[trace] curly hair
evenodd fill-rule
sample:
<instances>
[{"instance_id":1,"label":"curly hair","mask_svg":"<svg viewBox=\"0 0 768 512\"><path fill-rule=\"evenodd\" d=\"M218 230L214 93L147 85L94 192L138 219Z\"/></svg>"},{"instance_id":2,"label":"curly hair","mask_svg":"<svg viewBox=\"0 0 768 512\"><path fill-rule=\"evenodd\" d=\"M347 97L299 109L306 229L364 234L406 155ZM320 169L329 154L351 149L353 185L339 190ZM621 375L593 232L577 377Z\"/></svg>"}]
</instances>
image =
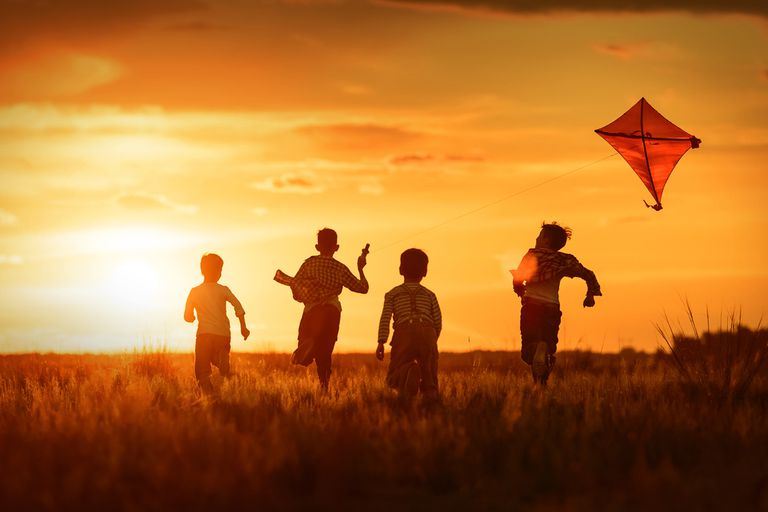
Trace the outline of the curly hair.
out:
<instances>
[{"instance_id":1,"label":"curly hair","mask_svg":"<svg viewBox=\"0 0 768 512\"><path fill-rule=\"evenodd\" d=\"M554 250L558 250L564 247L569 239L572 237L572 229L560 225L556 222L550 222L552 223L543 222L541 227L542 233L549 239Z\"/></svg>"}]
</instances>

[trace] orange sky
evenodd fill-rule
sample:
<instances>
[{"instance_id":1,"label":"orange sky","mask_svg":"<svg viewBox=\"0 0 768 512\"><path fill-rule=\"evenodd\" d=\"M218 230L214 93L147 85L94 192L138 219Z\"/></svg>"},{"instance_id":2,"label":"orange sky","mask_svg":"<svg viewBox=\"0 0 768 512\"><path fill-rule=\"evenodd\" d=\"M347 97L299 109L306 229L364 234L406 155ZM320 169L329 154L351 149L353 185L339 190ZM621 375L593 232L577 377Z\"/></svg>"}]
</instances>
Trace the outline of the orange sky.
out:
<instances>
[{"instance_id":1,"label":"orange sky","mask_svg":"<svg viewBox=\"0 0 768 512\"><path fill-rule=\"evenodd\" d=\"M412 245L426 249L432 260L425 284L437 293L446 319L442 349L517 349L519 309L508 272L533 243L541 220L557 220L574 228L574 237L566 248L597 273L605 294L593 311L580 308L583 282L563 282L561 347L612 351L628 346L652 351L659 343L652 324L666 313L681 320L686 296L700 314L707 305L715 316L741 307L746 322L755 325L768 306L768 208L766 204L768 132L768 7L747 0L692 13L693 2L649 2L645 13L589 0L564 12L562 1L544 1L535 13L519 8L520 1L285 1L263 2L136 1L117 7L107 2L77 1L1 2L0 40L0 351L51 350L119 351L149 342L191 351L195 329L181 320L185 293L199 280L198 261L204 251L216 251L226 260L222 280L242 299L253 334L249 342L235 341L234 350L291 350L301 309L271 277L278 266L291 274L312 251L316 229L329 225L340 233L340 259L351 266L364 243L371 242L369 296L345 295L339 350L373 350L383 294L397 283L398 252ZM703 140L702 148L685 155L666 187L661 214L643 208L650 195L626 164L616 157L384 250L393 241L612 153L593 130L615 119L642 96L672 121Z\"/></svg>"}]
</instances>

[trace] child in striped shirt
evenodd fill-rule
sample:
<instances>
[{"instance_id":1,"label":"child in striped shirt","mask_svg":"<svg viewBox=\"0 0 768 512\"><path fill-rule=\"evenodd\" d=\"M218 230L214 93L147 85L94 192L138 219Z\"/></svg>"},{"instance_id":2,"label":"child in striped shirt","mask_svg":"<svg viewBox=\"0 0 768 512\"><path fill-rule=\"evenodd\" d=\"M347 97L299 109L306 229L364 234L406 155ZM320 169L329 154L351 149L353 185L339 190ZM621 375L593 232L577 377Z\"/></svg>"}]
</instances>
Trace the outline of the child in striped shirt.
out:
<instances>
[{"instance_id":1,"label":"child in striped shirt","mask_svg":"<svg viewBox=\"0 0 768 512\"><path fill-rule=\"evenodd\" d=\"M386 293L383 309L379 324L378 345L376 352L377 359L384 360L384 346L388 339L391 319L395 330L391 341L392 351L387 376L387 384L398 391L403 398L412 399L420 390L426 400L436 400L438 396L438 381L437 377L438 357L437 341L442 328L442 320L440 308L435 294L420 284L427 273L428 255L419 249L408 249L401 254L399 270L404 279L403 283Z\"/></svg>"}]
</instances>

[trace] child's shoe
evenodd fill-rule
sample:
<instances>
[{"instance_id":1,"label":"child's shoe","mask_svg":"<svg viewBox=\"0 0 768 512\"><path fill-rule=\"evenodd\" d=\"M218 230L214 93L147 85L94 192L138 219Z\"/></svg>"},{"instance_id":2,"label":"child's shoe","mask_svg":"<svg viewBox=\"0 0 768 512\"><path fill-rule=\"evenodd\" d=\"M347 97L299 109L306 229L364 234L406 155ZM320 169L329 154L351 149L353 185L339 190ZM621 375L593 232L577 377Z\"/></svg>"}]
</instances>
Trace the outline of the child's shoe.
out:
<instances>
[{"instance_id":1,"label":"child's shoe","mask_svg":"<svg viewBox=\"0 0 768 512\"><path fill-rule=\"evenodd\" d=\"M418 393L421 380L421 374L419 364L415 361L410 364L410 365L407 371L403 389L405 398L410 399L414 398Z\"/></svg>"}]
</instances>

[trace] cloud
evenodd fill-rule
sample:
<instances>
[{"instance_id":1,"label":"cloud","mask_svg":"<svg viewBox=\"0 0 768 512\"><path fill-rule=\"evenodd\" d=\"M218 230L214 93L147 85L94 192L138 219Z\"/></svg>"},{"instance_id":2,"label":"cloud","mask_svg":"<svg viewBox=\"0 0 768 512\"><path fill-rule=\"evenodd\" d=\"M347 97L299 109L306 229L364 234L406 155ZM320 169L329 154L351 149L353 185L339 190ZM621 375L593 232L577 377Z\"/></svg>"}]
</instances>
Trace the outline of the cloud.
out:
<instances>
[{"instance_id":1,"label":"cloud","mask_svg":"<svg viewBox=\"0 0 768 512\"><path fill-rule=\"evenodd\" d=\"M18 255L14 255L0 254L0 265L20 265L24 263L24 259Z\"/></svg>"},{"instance_id":2,"label":"cloud","mask_svg":"<svg viewBox=\"0 0 768 512\"><path fill-rule=\"evenodd\" d=\"M344 150L377 150L411 142L420 138L424 135L401 127L371 123L341 123L339 124L326 124L308 125L297 127L294 131L300 135L310 139L315 143L328 148Z\"/></svg>"},{"instance_id":3,"label":"cloud","mask_svg":"<svg viewBox=\"0 0 768 512\"><path fill-rule=\"evenodd\" d=\"M9 226L17 223L18 219L16 216L11 213L4 210L0 209L0 226Z\"/></svg>"},{"instance_id":4,"label":"cloud","mask_svg":"<svg viewBox=\"0 0 768 512\"><path fill-rule=\"evenodd\" d=\"M5 70L0 76L0 94L12 98L30 98L70 96L85 92L99 86L115 81L123 74L122 65L112 60L95 56L73 53L48 55Z\"/></svg>"},{"instance_id":5,"label":"cloud","mask_svg":"<svg viewBox=\"0 0 768 512\"><path fill-rule=\"evenodd\" d=\"M265 207L256 207L251 209L251 211L255 216L262 217L267 215L269 210Z\"/></svg>"},{"instance_id":6,"label":"cloud","mask_svg":"<svg viewBox=\"0 0 768 512\"><path fill-rule=\"evenodd\" d=\"M151 210L167 210L179 213L188 214L193 214L198 210L197 206L191 205L183 205L175 203L171 201L163 195L155 195L141 192L122 194L116 200L119 205L125 208L132 210L144 211Z\"/></svg>"},{"instance_id":7,"label":"cloud","mask_svg":"<svg viewBox=\"0 0 768 512\"><path fill-rule=\"evenodd\" d=\"M613 1L603 0L542 0L538 1L522 0L383 0L376 3L392 6L420 9L445 10L525 15L560 13L627 13L688 12L699 14L746 14L764 17L768 16L768 3L763 0L714 0L703 2L692 0L650 0L642 2L622 0Z\"/></svg>"},{"instance_id":8,"label":"cloud","mask_svg":"<svg viewBox=\"0 0 768 512\"><path fill-rule=\"evenodd\" d=\"M668 59L681 55L680 49L674 46L664 43L638 42L634 43L598 43L591 46L596 52L622 60L631 60L640 58Z\"/></svg>"},{"instance_id":9,"label":"cloud","mask_svg":"<svg viewBox=\"0 0 768 512\"><path fill-rule=\"evenodd\" d=\"M313 176L306 174L294 174L288 173L280 176L270 177L258 182L254 182L252 186L259 190L276 193L301 194L315 194L324 192L326 187L318 183Z\"/></svg>"},{"instance_id":10,"label":"cloud","mask_svg":"<svg viewBox=\"0 0 768 512\"><path fill-rule=\"evenodd\" d=\"M0 0L0 53L17 50L22 45L35 42L72 43L90 41L95 35L120 33L140 27L158 18L197 12L204 8L203 2L196 0L137 0L113 2L93 0L50 0L44 1Z\"/></svg>"},{"instance_id":11,"label":"cloud","mask_svg":"<svg viewBox=\"0 0 768 512\"><path fill-rule=\"evenodd\" d=\"M421 165L433 163L477 163L486 161L484 157L477 155L464 155L458 154L436 155L428 153L413 153L409 154L396 155L389 159L389 163L396 166L404 166Z\"/></svg>"}]
</instances>

